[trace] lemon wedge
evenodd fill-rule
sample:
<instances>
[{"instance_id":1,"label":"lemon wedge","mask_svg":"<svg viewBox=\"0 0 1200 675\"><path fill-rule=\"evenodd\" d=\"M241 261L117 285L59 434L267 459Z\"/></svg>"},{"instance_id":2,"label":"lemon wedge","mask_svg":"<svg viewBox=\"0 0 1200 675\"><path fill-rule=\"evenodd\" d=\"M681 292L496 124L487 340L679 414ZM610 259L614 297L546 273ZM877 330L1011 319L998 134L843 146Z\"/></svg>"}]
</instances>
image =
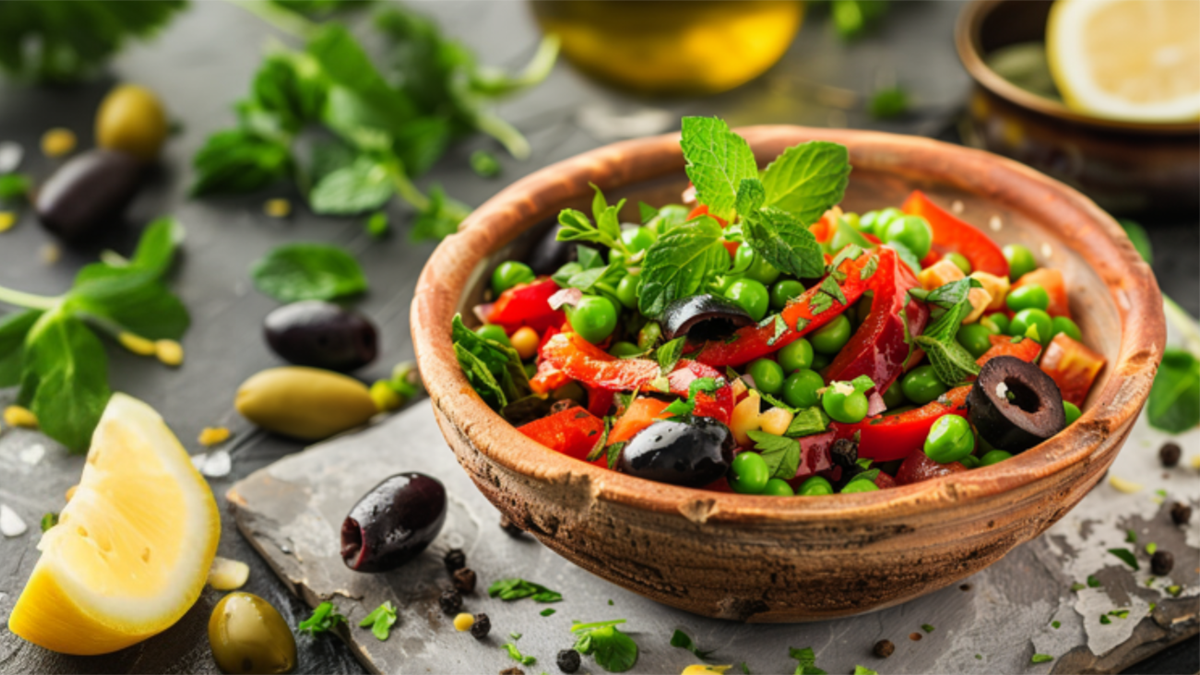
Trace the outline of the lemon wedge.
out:
<instances>
[{"instance_id":1,"label":"lemon wedge","mask_svg":"<svg viewBox=\"0 0 1200 675\"><path fill-rule=\"evenodd\" d=\"M56 652L79 655L105 654L134 644L167 629L184 615L201 593L214 557L220 533L219 513L210 488L191 463L189 456L158 413L145 403L119 393L112 396L94 434L78 488L60 514L59 523L44 534L39 544L41 555L9 618L8 626L17 636Z\"/></svg>"},{"instance_id":2,"label":"lemon wedge","mask_svg":"<svg viewBox=\"0 0 1200 675\"><path fill-rule=\"evenodd\" d=\"M1200 119L1200 0L1057 0L1052 6L1046 32L1047 55L1054 80L1068 106L1080 112L1103 117L1148 122L1176 122Z\"/></svg>"}]
</instances>

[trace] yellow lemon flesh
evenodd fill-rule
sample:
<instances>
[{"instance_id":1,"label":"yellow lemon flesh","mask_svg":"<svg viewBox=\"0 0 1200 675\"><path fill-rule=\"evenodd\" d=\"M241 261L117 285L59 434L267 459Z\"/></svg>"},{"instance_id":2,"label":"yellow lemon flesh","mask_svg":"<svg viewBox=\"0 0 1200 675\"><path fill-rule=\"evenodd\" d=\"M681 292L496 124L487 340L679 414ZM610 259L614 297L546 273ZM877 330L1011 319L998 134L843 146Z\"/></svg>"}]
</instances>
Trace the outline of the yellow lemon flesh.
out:
<instances>
[{"instance_id":1,"label":"yellow lemon flesh","mask_svg":"<svg viewBox=\"0 0 1200 675\"><path fill-rule=\"evenodd\" d=\"M1052 7L1046 33L1048 59L1054 79L1068 106L1081 112L1103 117L1148 122L1180 122L1200 119L1200 0L1057 0Z\"/></svg>"},{"instance_id":2,"label":"yellow lemon flesh","mask_svg":"<svg viewBox=\"0 0 1200 675\"><path fill-rule=\"evenodd\" d=\"M43 552L8 621L9 629L22 638L58 653L92 655L116 651L159 633L177 622L200 596L214 557L220 533L219 514L211 490L192 464L185 450L157 413L145 403L119 393L112 396L96 430L78 488L60 514L59 523L44 534L38 548Z\"/></svg>"}]
</instances>

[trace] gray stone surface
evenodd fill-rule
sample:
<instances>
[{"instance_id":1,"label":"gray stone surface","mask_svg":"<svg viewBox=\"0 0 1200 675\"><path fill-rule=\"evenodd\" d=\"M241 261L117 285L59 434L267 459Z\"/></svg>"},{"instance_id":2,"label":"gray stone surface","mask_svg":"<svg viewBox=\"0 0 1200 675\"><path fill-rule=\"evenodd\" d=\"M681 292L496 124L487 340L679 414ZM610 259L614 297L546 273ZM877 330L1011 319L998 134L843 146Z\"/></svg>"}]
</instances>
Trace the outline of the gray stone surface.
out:
<instances>
[{"instance_id":1,"label":"gray stone surface","mask_svg":"<svg viewBox=\"0 0 1200 675\"><path fill-rule=\"evenodd\" d=\"M250 289L246 271L251 262L274 245L293 240L328 240L348 246L360 257L373 289L359 306L377 321L383 337L381 358L359 374L367 381L386 373L394 362L412 358L407 306L418 274L433 245L407 242L408 212L393 208L398 235L380 243L367 240L357 219L317 218L302 208L282 222L262 216L261 204L266 197L297 197L286 185L246 198L187 200L191 157L209 133L232 122L231 102L244 94L268 38L285 39L233 5L198 1L153 43L133 46L113 63L110 77L78 87L30 88L0 80L0 141L18 141L27 150L21 170L43 179L54 167L37 150L39 136L53 125L74 129L84 147L91 146L95 106L114 81L137 81L158 91L182 131L168 143L160 168L123 221L92 247L65 251L53 265L43 262L41 252L54 243L26 210L13 230L0 235L0 285L46 294L66 290L75 271L105 247L128 253L145 221L164 212L176 215L186 225L189 239L171 282L191 310L194 323L184 341L189 360L177 372L109 346L110 378L114 388L152 402L192 452L200 451L195 435L205 426L224 423L234 429L232 475L210 481L224 512L220 555L249 562L252 570L247 589L272 601L294 625L308 608L285 589L237 530L223 494L236 481L300 449L299 444L256 431L233 412L232 393L240 382L256 370L279 364L258 335L261 319L276 303ZM542 166L631 133L650 133L684 113L722 114L737 124L772 122L878 128L944 137L969 82L955 58L950 36L958 3L898 3L881 31L852 47L841 44L814 14L781 64L761 79L734 92L704 100L648 101L633 99L592 84L561 63L544 86L503 106L501 113L529 135L535 157L524 163L501 156L504 174L494 182L474 176L465 164L472 149L495 147L481 138L457 144L422 183L437 181L465 203L477 205L511 181ZM48 654L0 628L0 672L216 672L203 630L218 593L207 592L182 622L151 640L107 657L79 658ZM84 462L38 434L13 429L0 434L0 499L33 526L43 512L61 509L65 489L76 482ZM538 35L523 3L449 0L418 5L494 64L520 64L529 56ZM1155 267L1164 288L1191 313L1200 315L1200 231L1193 223L1147 223L1159 254ZM830 86L861 94L891 80L906 85L919 105L914 117L887 123L875 123L859 111L828 107L826 94ZM0 541L0 624L5 621L36 560L35 533ZM352 652L336 640L301 638L299 672L362 672ZM754 629L696 634L703 644L732 645ZM38 444L44 447L43 459L31 465L20 458ZM11 402L16 392L0 389L0 406ZM656 123L638 128L629 118ZM547 570L562 564L548 557Z\"/></svg>"}]
</instances>

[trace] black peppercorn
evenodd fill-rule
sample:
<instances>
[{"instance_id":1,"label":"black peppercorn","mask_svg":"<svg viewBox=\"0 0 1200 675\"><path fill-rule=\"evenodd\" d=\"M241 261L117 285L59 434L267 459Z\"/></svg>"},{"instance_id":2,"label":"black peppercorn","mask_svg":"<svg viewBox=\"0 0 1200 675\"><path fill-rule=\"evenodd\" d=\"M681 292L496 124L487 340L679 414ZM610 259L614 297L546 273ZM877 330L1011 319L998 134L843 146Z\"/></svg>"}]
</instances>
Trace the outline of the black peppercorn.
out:
<instances>
[{"instance_id":1,"label":"black peppercorn","mask_svg":"<svg viewBox=\"0 0 1200 675\"><path fill-rule=\"evenodd\" d=\"M831 461L835 465L847 469L858 468L857 463L857 455L858 449L853 440L844 438L835 441L830 450Z\"/></svg>"},{"instance_id":2,"label":"black peppercorn","mask_svg":"<svg viewBox=\"0 0 1200 675\"><path fill-rule=\"evenodd\" d=\"M520 536L524 531L514 523L506 514L501 514L500 526L505 532L511 536Z\"/></svg>"},{"instance_id":3,"label":"black peppercorn","mask_svg":"<svg viewBox=\"0 0 1200 675\"><path fill-rule=\"evenodd\" d=\"M466 557L464 552L460 549L452 549L445 554L443 562L448 572L452 573L466 566Z\"/></svg>"},{"instance_id":4,"label":"black peppercorn","mask_svg":"<svg viewBox=\"0 0 1200 675\"><path fill-rule=\"evenodd\" d=\"M454 589L447 589L439 596L439 603L443 612L449 615L458 614L462 607L462 598L458 591Z\"/></svg>"},{"instance_id":5,"label":"black peppercorn","mask_svg":"<svg viewBox=\"0 0 1200 675\"><path fill-rule=\"evenodd\" d=\"M877 642L874 646L873 652L878 657L883 658L887 658L894 653L895 647L891 641L885 639Z\"/></svg>"},{"instance_id":6,"label":"black peppercorn","mask_svg":"<svg viewBox=\"0 0 1200 675\"><path fill-rule=\"evenodd\" d=\"M558 652L557 659L557 667L564 673L573 673L577 672L581 665L581 657L579 652L573 649L566 649Z\"/></svg>"},{"instance_id":7,"label":"black peppercorn","mask_svg":"<svg viewBox=\"0 0 1200 675\"><path fill-rule=\"evenodd\" d=\"M483 613L474 615L474 623L470 631L473 637L477 639L482 639L486 637L490 631L491 627L490 620L487 614Z\"/></svg>"},{"instance_id":8,"label":"black peppercorn","mask_svg":"<svg viewBox=\"0 0 1200 675\"><path fill-rule=\"evenodd\" d=\"M1176 467L1181 457L1181 448L1177 443L1169 442L1163 445L1159 451L1159 457L1161 462L1164 467Z\"/></svg>"},{"instance_id":9,"label":"black peppercorn","mask_svg":"<svg viewBox=\"0 0 1200 675\"><path fill-rule=\"evenodd\" d=\"M474 592L477 581L477 577L475 572L468 568L457 569L453 574L453 584L456 590L462 593L470 593Z\"/></svg>"},{"instance_id":10,"label":"black peppercorn","mask_svg":"<svg viewBox=\"0 0 1200 675\"><path fill-rule=\"evenodd\" d=\"M1154 575L1159 576L1164 576L1170 573L1173 568L1174 562L1173 554L1167 551L1162 550L1158 550L1151 556L1151 570Z\"/></svg>"},{"instance_id":11,"label":"black peppercorn","mask_svg":"<svg viewBox=\"0 0 1200 675\"><path fill-rule=\"evenodd\" d=\"M1175 502L1172 506L1170 511L1171 517L1175 524L1180 525L1185 525L1189 523L1192 515L1192 508L1188 505L1181 502Z\"/></svg>"}]
</instances>

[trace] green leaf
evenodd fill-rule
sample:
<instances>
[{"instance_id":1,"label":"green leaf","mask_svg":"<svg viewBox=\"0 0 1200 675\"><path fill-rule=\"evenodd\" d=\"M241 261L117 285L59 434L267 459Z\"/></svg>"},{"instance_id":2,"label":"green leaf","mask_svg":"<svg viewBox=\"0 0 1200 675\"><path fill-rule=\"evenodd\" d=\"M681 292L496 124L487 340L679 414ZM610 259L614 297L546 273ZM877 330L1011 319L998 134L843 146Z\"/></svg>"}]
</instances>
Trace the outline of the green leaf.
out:
<instances>
[{"instance_id":1,"label":"green leaf","mask_svg":"<svg viewBox=\"0 0 1200 675\"><path fill-rule=\"evenodd\" d=\"M878 675L877 671L870 669L860 665L856 665L855 670L853 675Z\"/></svg>"},{"instance_id":2,"label":"green leaf","mask_svg":"<svg viewBox=\"0 0 1200 675\"><path fill-rule=\"evenodd\" d=\"M683 117L682 122L681 146L687 163L686 172L696 189L698 202L708 206L710 214L729 221L734 214L737 191L743 179L758 178L757 165L752 151L746 140L730 130L727 124L719 118L695 117Z\"/></svg>"},{"instance_id":3,"label":"green leaf","mask_svg":"<svg viewBox=\"0 0 1200 675\"><path fill-rule=\"evenodd\" d=\"M44 533L53 527L58 524L59 518L58 514L53 512L48 512L42 515L40 522L40 531Z\"/></svg>"},{"instance_id":4,"label":"green leaf","mask_svg":"<svg viewBox=\"0 0 1200 675\"><path fill-rule=\"evenodd\" d=\"M373 238L380 239L386 236L390 231L390 220L387 212L380 210L370 215L364 223L364 230Z\"/></svg>"},{"instance_id":5,"label":"green leaf","mask_svg":"<svg viewBox=\"0 0 1200 675\"><path fill-rule=\"evenodd\" d=\"M799 467L800 447L798 442L790 438L779 436L760 430L750 430L747 435L755 442L755 449L759 451L767 465L770 477L790 480L795 477Z\"/></svg>"},{"instance_id":6,"label":"green leaf","mask_svg":"<svg viewBox=\"0 0 1200 675\"><path fill-rule=\"evenodd\" d=\"M528 598L540 603L550 603L562 601L561 593L549 589L541 585L518 578L498 580L489 586L488 591L489 597L498 598L504 601L513 601Z\"/></svg>"},{"instance_id":7,"label":"green leaf","mask_svg":"<svg viewBox=\"0 0 1200 675\"><path fill-rule=\"evenodd\" d=\"M438 184L434 184L429 187L428 196L429 202L427 208L421 210L413 224L410 237L414 241L439 240L457 232L461 222L470 212L470 208L464 204L447 196Z\"/></svg>"},{"instance_id":8,"label":"green leaf","mask_svg":"<svg viewBox=\"0 0 1200 675\"><path fill-rule=\"evenodd\" d=\"M494 154L483 150L476 150L470 155L469 162L472 169L477 175L487 178L493 178L499 176L501 170L501 166Z\"/></svg>"},{"instance_id":9,"label":"green leaf","mask_svg":"<svg viewBox=\"0 0 1200 675\"><path fill-rule=\"evenodd\" d=\"M630 670L636 663L638 656L638 645L628 636L618 630L615 623L623 623L624 619L617 622L605 622L598 624L576 625L571 630L579 636L574 649L586 655L593 655L598 666L609 672L618 673Z\"/></svg>"},{"instance_id":10,"label":"green leaf","mask_svg":"<svg viewBox=\"0 0 1200 675\"><path fill-rule=\"evenodd\" d=\"M805 227L817 221L824 212L841 201L848 183L850 168L847 148L839 144L822 141L811 141L788 148L766 168L762 179L766 192L765 205L790 213Z\"/></svg>"},{"instance_id":11,"label":"green leaf","mask_svg":"<svg viewBox=\"0 0 1200 675\"><path fill-rule=\"evenodd\" d=\"M388 165L367 155L360 155L350 165L334 170L320 180L309 193L309 203L315 213L326 215L352 215L379 208L391 198L395 191Z\"/></svg>"},{"instance_id":12,"label":"green leaf","mask_svg":"<svg viewBox=\"0 0 1200 675\"><path fill-rule=\"evenodd\" d=\"M316 634L330 631L340 624L346 624L346 617L336 611L336 607L330 602L321 602L314 610L311 616L298 624L298 631Z\"/></svg>"},{"instance_id":13,"label":"green leaf","mask_svg":"<svg viewBox=\"0 0 1200 675\"><path fill-rule=\"evenodd\" d=\"M506 651L510 658L524 665L532 665L536 663L536 658L532 656L522 654L517 646L511 643L505 643L501 648Z\"/></svg>"},{"instance_id":14,"label":"green leaf","mask_svg":"<svg viewBox=\"0 0 1200 675\"><path fill-rule=\"evenodd\" d=\"M251 192L265 187L287 176L292 168L291 151L287 144L266 138L244 129L231 129L218 132L209 137L193 158L193 166L196 176L190 191L193 196L226 193L240 193Z\"/></svg>"},{"instance_id":15,"label":"green leaf","mask_svg":"<svg viewBox=\"0 0 1200 675\"><path fill-rule=\"evenodd\" d=\"M507 397L494 376L482 360L463 346L457 343L453 345L459 365L471 386L493 410L501 410L509 404Z\"/></svg>"},{"instance_id":16,"label":"green leaf","mask_svg":"<svg viewBox=\"0 0 1200 675\"><path fill-rule=\"evenodd\" d=\"M33 185L32 179L27 175L18 173L0 174L0 202L16 203L25 200L32 189Z\"/></svg>"},{"instance_id":17,"label":"green leaf","mask_svg":"<svg viewBox=\"0 0 1200 675\"><path fill-rule=\"evenodd\" d=\"M702 660L712 660L711 657L715 650L700 650L689 635L677 628L670 639L670 645L674 647L684 649L691 652Z\"/></svg>"},{"instance_id":18,"label":"green leaf","mask_svg":"<svg viewBox=\"0 0 1200 675\"><path fill-rule=\"evenodd\" d=\"M1108 550L1109 553L1115 556L1124 562L1135 571L1141 569L1134 553L1128 549L1114 548Z\"/></svg>"},{"instance_id":19,"label":"green leaf","mask_svg":"<svg viewBox=\"0 0 1200 675\"><path fill-rule=\"evenodd\" d=\"M43 313L41 310L24 310L24 311L8 313L0 317L0 388L14 386L20 383L22 366L25 350L24 344L28 333Z\"/></svg>"},{"instance_id":20,"label":"green leaf","mask_svg":"<svg viewBox=\"0 0 1200 675\"><path fill-rule=\"evenodd\" d=\"M799 662L794 672L794 675L826 675L826 672L815 665L815 653L811 647L807 647L802 649L790 648L789 651L790 657Z\"/></svg>"},{"instance_id":21,"label":"green leaf","mask_svg":"<svg viewBox=\"0 0 1200 675\"><path fill-rule=\"evenodd\" d=\"M773 208L765 208L743 215L743 230L748 244L768 262L781 271L799 278L814 278L823 275L825 264L820 245L812 234L795 215Z\"/></svg>"},{"instance_id":22,"label":"green leaf","mask_svg":"<svg viewBox=\"0 0 1200 675\"><path fill-rule=\"evenodd\" d=\"M1037 664L1052 661L1054 660L1054 657L1046 654L1037 653L1031 656L1031 663Z\"/></svg>"},{"instance_id":23,"label":"green leaf","mask_svg":"<svg viewBox=\"0 0 1200 675\"><path fill-rule=\"evenodd\" d=\"M757 178L748 178L742 180L738 188L736 198L736 209L738 213L743 215L751 213L758 210L763 204L766 198L765 189L761 181Z\"/></svg>"},{"instance_id":24,"label":"green leaf","mask_svg":"<svg viewBox=\"0 0 1200 675\"><path fill-rule=\"evenodd\" d=\"M867 111L873 118L882 120L898 118L908 113L909 109L909 97L907 91L899 86L877 90L873 93L867 105Z\"/></svg>"},{"instance_id":25,"label":"green leaf","mask_svg":"<svg viewBox=\"0 0 1200 675\"><path fill-rule=\"evenodd\" d=\"M397 620L397 610L390 601L386 601L369 614L359 623L359 627L370 627L374 636L381 641L387 640L390 634L390 630Z\"/></svg>"},{"instance_id":26,"label":"green leaf","mask_svg":"<svg viewBox=\"0 0 1200 675\"><path fill-rule=\"evenodd\" d=\"M1200 360L1187 351L1169 348L1164 351L1163 358L1149 395L1146 409L1148 422L1155 428L1174 434L1182 433L1200 425Z\"/></svg>"},{"instance_id":27,"label":"green leaf","mask_svg":"<svg viewBox=\"0 0 1200 675\"><path fill-rule=\"evenodd\" d=\"M681 336L666 343L657 349L656 354L656 359L663 373L670 373L681 358L686 344L686 336Z\"/></svg>"},{"instance_id":28,"label":"green leaf","mask_svg":"<svg viewBox=\"0 0 1200 675\"><path fill-rule=\"evenodd\" d=\"M509 403L521 400L532 393L528 378L518 354L513 348L485 338L465 327L459 314L452 321L451 338L465 374L480 396L496 410L502 409ZM474 358L468 358L463 352Z\"/></svg>"},{"instance_id":29,"label":"green leaf","mask_svg":"<svg viewBox=\"0 0 1200 675\"><path fill-rule=\"evenodd\" d=\"M794 414L792 421L784 434L790 438L797 438L821 433L825 431L829 422L829 418L819 406L812 406L800 410Z\"/></svg>"},{"instance_id":30,"label":"green leaf","mask_svg":"<svg viewBox=\"0 0 1200 675\"><path fill-rule=\"evenodd\" d=\"M924 350L930 362L935 376L942 383L949 387L955 386L965 381L971 376L978 375L980 368L977 364L975 359L957 340L947 341L942 341L922 335L915 338L916 345Z\"/></svg>"},{"instance_id":31,"label":"green leaf","mask_svg":"<svg viewBox=\"0 0 1200 675\"><path fill-rule=\"evenodd\" d=\"M292 243L275 248L253 264L251 275L258 290L282 302L288 303L308 299L330 300L359 294L367 290L367 281L357 261L346 251L333 245L312 243Z\"/></svg>"},{"instance_id":32,"label":"green leaf","mask_svg":"<svg viewBox=\"0 0 1200 675\"><path fill-rule=\"evenodd\" d=\"M1119 219L1118 222L1124 230L1134 247L1144 260L1149 264L1153 264L1153 248L1149 236L1143 227L1135 221L1127 219Z\"/></svg>"},{"instance_id":33,"label":"green leaf","mask_svg":"<svg viewBox=\"0 0 1200 675\"><path fill-rule=\"evenodd\" d=\"M79 320L62 308L42 315L30 330L25 342L25 353L19 402L32 410L39 420L39 427L45 434L61 443L73 452L85 452L89 446L92 434L102 414L111 394L107 381L107 356L98 338Z\"/></svg>"},{"instance_id":34,"label":"green leaf","mask_svg":"<svg viewBox=\"0 0 1200 675\"><path fill-rule=\"evenodd\" d=\"M638 205L640 218L642 224L646 224L658 214L658 209L650 205L645 202L639 201Z\"/></svg>"},{"instance_id":35,"label":"green leaf","mask_svg":"<svg viewBox=\"0 0 1200 675\"><path fill-rule=\"evenodd\" d=\"M308 43L307 51L317 62L332 81L361 98L373 112L388 120L389 126L402 124L418 116L415 105L404 93L389 86L358 42L344 25L334 22L322 24L320 33Z\"/></svg>"},{"instance_id":36,"label":"green leaf","mask_svg":"<svg viewBox=\"0 0 1200 675\"><path fill-rule=\"evenodd\" d=\"M712 218L702 217L691 223L675 228L659 237L648 249L642 267L642 281L638 307L645 316L658 317L673 300L696 294L718 275L728 270L730 259L727 251L721 243L722 229Z\"/></svg>"}]
</instances>

